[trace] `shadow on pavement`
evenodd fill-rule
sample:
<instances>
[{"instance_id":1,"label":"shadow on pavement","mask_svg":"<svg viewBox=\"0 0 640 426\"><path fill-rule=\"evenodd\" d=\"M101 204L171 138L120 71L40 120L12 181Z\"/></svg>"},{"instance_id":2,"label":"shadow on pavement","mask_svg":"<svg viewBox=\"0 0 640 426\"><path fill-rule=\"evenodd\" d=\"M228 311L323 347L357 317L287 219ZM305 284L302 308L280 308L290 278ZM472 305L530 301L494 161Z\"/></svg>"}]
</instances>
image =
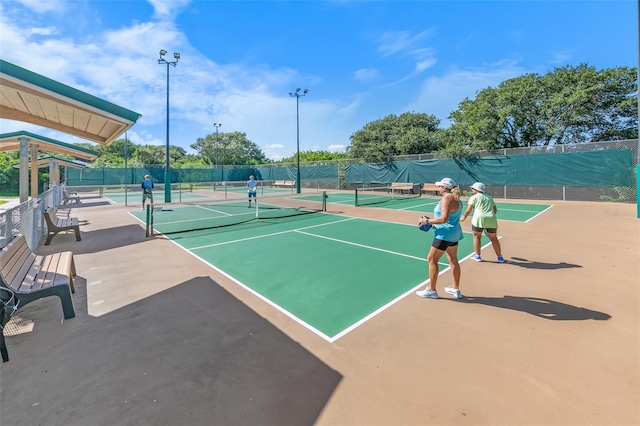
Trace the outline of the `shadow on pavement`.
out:
<instances>
[{"instance_id":1,"label":"shadow on pavement","mask_svg":"<svg viewBox=\"0 0 640 426\"><path fill-rule=\"evenodd\" d=\"M29 317L36 324L33 332L7 338L11 360L2 365L2 386L0 402L3 424L18 425L50 424L83 425L145 424L157 426L170 425L313 425L341 379L340 375L238 300L208 277L197 277L175 287L97 318L87 316L85 285L78 286L75 298L77 317L60 324L61 312L58 298L47 298L19 310L21 317Z\"/></svg>"},{"instance_id":2,"label":"shadow on pavement","mask_svg":"<svg viewBox=\"0 0 640 426\"><path fill-rule=\"evenodd\" d=\"M552 263L548 263L535 261L531 261L523 258L516 257L512 257L506 261L507 264L514 265L526 268L548 270L558 269L573 268L582 268L582 266L577 264L573 264L564 262Z\"/></svg>"},{"instance_id":3,"label":"shadow on pavement","mask_svg":"<svg viewBox=\"0 0 640 426\"><path fill-rule=\"evenodd\" d=\"M551 320L607 320L612 317L608 314L547 299L531 297L505 296L501 297L483 297L465 296L465 298L457 300L459 302L474 304L479 304L528 313L535 316Z\"/></svg>"}]
</instances>

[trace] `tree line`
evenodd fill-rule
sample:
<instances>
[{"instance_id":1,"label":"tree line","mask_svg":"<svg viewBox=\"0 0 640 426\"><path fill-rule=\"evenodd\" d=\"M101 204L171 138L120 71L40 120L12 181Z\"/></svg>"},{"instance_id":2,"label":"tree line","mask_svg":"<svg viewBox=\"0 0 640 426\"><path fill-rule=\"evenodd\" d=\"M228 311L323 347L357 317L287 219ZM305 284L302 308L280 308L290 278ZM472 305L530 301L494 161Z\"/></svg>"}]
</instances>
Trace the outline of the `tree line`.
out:
<instances>
[{"instance_id":1,"label":"tree line","mask_svg":"<svg viewBox=\"0 0 640 426\"><path fill-rule=\"evenodd\" d=\"M350 136L350 143L344 154L325 151L300 151L300 162L356 158L371 162L386 162L391 156L432 153L442 157L469 157L480 151L508 148L540 146L570 143L581 143L638 138L638 94L637 68L621 67L599 70L586 64L557 68L542 75L531 73L507 80L495 87L489 87L479 90L474 98L465 98L448 117L449 127L443 128L439 119L432 114L412 111L397 115L391 114L366 124ZM198 167L218 165L252 165L279 162L289 163L297 161L296 155L277 161L267 159L263 151L242 132L221 132L208 134L189 145L197 154L189 154L181 147L169 146L169 154L172 167ZM90 167L118 166L123 167L126 161L128 165L141 167L165 163L166 146L137 145L120 138L107 146L94 146L88 143L80 143L76 145L97 151L99 156ZM19 160L17 152L0 153L0 187L18 179L18 170L11 166Z\"/></svg>"}]
</instances>

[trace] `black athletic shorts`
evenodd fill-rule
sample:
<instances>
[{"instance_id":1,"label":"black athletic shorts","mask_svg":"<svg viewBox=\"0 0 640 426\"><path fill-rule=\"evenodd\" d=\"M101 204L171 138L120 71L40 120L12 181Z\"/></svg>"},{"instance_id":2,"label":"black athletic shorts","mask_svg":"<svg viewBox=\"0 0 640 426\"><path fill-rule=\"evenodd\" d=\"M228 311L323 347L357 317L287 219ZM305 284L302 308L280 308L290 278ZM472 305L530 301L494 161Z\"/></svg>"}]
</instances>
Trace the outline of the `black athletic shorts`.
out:
<instances>
[{"instance_id":1,"label":"black athletic shorts","mask_svg":"<svg viewBox=\"0 0 640 426\"><path fill-rule=\"evenodd\" d=\"M458 246L458 241L454 242L438 239L434 239L432 245L434 248L445 251L448 247L454 246Z\"/></svg>"}]
</instances>

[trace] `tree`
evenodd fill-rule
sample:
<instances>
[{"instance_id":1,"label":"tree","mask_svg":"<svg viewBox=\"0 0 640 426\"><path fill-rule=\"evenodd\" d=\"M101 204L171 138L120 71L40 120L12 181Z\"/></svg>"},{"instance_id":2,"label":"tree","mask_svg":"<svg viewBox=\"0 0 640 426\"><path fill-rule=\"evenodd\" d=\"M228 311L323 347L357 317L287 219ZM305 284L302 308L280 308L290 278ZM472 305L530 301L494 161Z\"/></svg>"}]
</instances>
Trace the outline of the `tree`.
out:
<instances>
[{"instance_id":1,"label":"tree","mask_svg":"<svg viewBox=\"0 0 640 426\"><path fill-rule=\"evenodd\" d=\"M204 138L198 138L196 143L189 146L196 151L211 164L226 165L240 165L259 164L267 162L265 155L257 145L246 138L246 133L240 132L224 133L220 132L217 136L217 142L215 133L209 134Z\"/></svg>"},{"instance_id":2,"label":"tree","mask_svg":"<svg viewBox=\"0 0 640 426\"><path fill-rule=\"evenodd\" d=\"M349 155L345 153L337 153L326 151L300 151L300 162L309 162L328 161L349 158ZM282 159L280 162L285 163L292 163L297 162L297 153L292 156L287 158Z\"/></svg>"},{"instance_id":3,"label":"tree","mask_svg":"<svg viewBox=\"0 0 640 426\"><path fill-rule=\"evenodd\" d=\"M347 149L347 154L352 158L362 158L367 161L386 162L390 156L426 153L436 150L440 144L436 135L440 122L435 116L423 113L407 112L398 116L391 114L380 120L368 123L365 127L350 136L351 144Z\"/></svg>"},{"instance_id":4,"label":"tree","mask_svg":"<svg viewBox=\"0 0 640 426\"><path fill-rule=\"evenodd\" d=\"M150 145L142 145L144 146L139 146L132 157L134 161L138 162L144 166L153 165L160 165L165 163L165 158L166 158L164 146Z\"/></svg>"},{"instance_id":5,"label":"tree","mask_svg":"<svg viewBox=\"0 0 640 426\"><path fill-rule=\"evenodd\" d=\"M626 67L598 71L594 68L581 63L578 67L565 66L543 75L529 74L504 81L496 88L486 88L478 92L475 99L464 99L449 117L453 123L443 137L445 151L476 150L570 143L591 142L602 140L637 138L637 77L635 69Z\"/></svg>"}]
</instances>

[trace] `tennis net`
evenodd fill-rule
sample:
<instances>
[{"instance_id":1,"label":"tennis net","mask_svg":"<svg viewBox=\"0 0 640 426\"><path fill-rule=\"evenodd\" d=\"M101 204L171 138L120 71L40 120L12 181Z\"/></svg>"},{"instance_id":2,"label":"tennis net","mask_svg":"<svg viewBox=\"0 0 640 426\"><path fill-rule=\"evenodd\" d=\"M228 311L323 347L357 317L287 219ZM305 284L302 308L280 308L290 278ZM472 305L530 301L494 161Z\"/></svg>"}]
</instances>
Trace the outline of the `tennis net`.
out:
<instances>
[{"instance_id":1,"label":"tennis net","mask_svg":"<svg viewBox=\"0 0 640 426\"><path fill-rule=\"evenodd\" d=\"M284 219L312 213L326 211L326 191L317 193L288 195L281 195L270 197L260 197L252 201L250 209L246 198L242 200L227 200L201 199L173 204L147 206L146 219L146 230L147 236L157 234L169 234L223 227L241 224L266 219Z\"/></svg>"},{"instance_id":2,"label":"tennis net","mask_svg":"<svg viewBox=\"0 0 640 426\"><path fill-rule=\"evenodd\" d=\"M421 192L418 185L418 189L409 190L394 188L390 186L360 188L356 188L355 193L355 206L373 205L393 201L399 201L409 199L417 198L421 196Z\"/></svg>"}]
</instances>

